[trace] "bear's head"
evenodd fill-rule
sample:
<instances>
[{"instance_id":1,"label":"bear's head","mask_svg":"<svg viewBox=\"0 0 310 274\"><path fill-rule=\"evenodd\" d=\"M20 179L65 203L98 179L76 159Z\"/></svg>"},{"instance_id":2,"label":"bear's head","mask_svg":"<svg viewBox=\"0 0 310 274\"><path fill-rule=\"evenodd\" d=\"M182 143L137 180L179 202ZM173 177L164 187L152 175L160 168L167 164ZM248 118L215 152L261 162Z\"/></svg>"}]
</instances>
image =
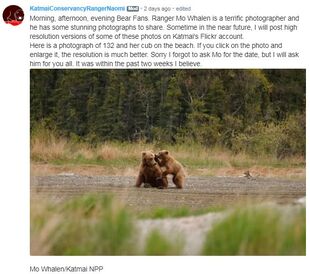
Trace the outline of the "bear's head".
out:
<instances>
[{"instance_id":1,"label":"bear's head","mask_svg":"<svg viewBox=\"0 0 310 274\"><path fill-rule=\"evenodd\" d=\"M155 155L153 151L143 151L142 154L142 161L143 165L151 167L156 165L158 163L155 160Z\"/></svg>"},{"instance_id":2,"label":"bear's head","mask_svg":"<svg viewBox=\"0 0 310 274\"><path fill-rule=\"evenodd\" d=\"M162 150L160 151L155 155L156 161L162 163L169 159L170 155L168 150Z\"/></svg>"}]
</instances>

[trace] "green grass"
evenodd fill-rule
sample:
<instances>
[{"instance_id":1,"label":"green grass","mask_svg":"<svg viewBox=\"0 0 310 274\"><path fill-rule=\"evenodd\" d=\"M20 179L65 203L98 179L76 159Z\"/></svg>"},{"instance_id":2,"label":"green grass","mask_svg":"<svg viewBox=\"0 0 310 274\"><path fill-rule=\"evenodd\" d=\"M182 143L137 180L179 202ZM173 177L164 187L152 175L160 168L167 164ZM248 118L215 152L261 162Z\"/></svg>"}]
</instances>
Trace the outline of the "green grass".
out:
<instances>
[{"instance_id":1,"label":"green grass","mask_svg":"<svg viewBox=\"0 0 310 274\"><path fill-rule=\"evenodd\" d=\"M280 212L279 210L270 208L248 208L237 210L223 221L216 225L208 234L202 251L203 255L305 255L306 251L306 215L305 209L300 209L295 212L287 213Z\"/></svg>"},{"instance_id":2,"label":"green grass","mask_svg":"<svg viewBox=\"0 0 310 274\"><path fill-rule=\"evenodd\" d=\"M140 250L136 244L137 240L134 222L136 217L110 195L96 195L92 194L75 198L59 203L51 203L37 204L35 200L31 203L31 255L136 255L140 254L149 255L176 255L180 254L183 246L182 241L172 242L162 235L157 231L152 231L147 237L144 247ZM162 210L154 211L155 215ZM184 209L187 215L190 212Z\"/></svg>"},{"instance_id":3,"label":"green grass","mask_svg":"<svg viewBox=\"0 0 310 274\"><path fill-rule=\"evenodd\" d=\"M140 219L154 219L173 218L177 218L191 216L196 216L206 214L212 212L217 212L222 211L226 208L223 206L221 207L219 206L215 207L211 207L199 209L191 209L186 207L176 208L162 208L162 207L151 209L153 210L146 210L142 212L137 213L137 217Z\"/></svg>"},{"instance_id":4,"label":"green grass","mask_svg":"<svg viewBox=\"0 0 310 274\"><path fill-rule=\"evenodd\" d=\"M229 161L231 167L240 168L250 168L254 166L258 166L274 168L304 168L305 166L305 161L301 159L290 159L292 158L278 160L277 158L264 156L265 157L258 157L254 158L250 157L246 157L246 159L242 159L234 158Z\"/></svg>"},{"instance_id":5,"label":"green grass","mask_svg":"<svg viewBox=\"0 0 310 274\"><path fill-rule=\"evenodd\" d=\"M242 152L235 154L231 151L222 147L205 148L203 145L196 143L181 143L173 145L141 142L132 143L126 142L106 142L93 146L85 142L64 138L59 136L54 132L46 129L42 129L33 133L31 137L31 160L35 163L47 163L61 166L68 165L94 165L123 170L127 168L137 169L141 160L141 151L148 150L158 151L164 149L170 150L174 157L182 163L191 174L200 174L200 170L207 170L208 173L213 174L212 170L224 168L235 168L248 169L259 166L263 167L280 168L305 168L305 159L301 156L288 157L280 160L274 156L263 154L255 156Z\"/></svg>"},{"instance_id":6,"label":"green grass","mask_svg":"<svg viewBox=\"0 0 310 274\"><path fill-rule=\"evenodd\" d=\"M160 255L180 255L183 248L183 244L181 240L174 242L170 241L158 231L154 229L148 236L146 240L145 250L144 251L145 255L157 256Z\"/></svg>"},{"instance_id":7,"label":"green grass","mask_svg":"<svg viewBox=\"0 0 310 274\"><path fill-rule=\"evenodd\" d=\"M184 245L184 240L181 235L174 235L173 239L167 235L163 235L160 230L151 231L146 237L146 241L137 247L138 240L135 219L152 218L184 217L221 210L220 208L211 208L199 210L193 210L186 208L175 209L159 208L143 213L134 214L110 195L98 195L94 194L74 198L57 203L49 201L31 200L31 255L181 255ZM306 208L292 207L286 209L263 206L255 207L248 206L240 209L236 209L223 220L215 225L207 235L200 255L305 255L306 249Z\"/></svg>"},{"instance_id":8,"label":"green grass","mask_svg":"<svg viewBox=\"0 0 310 274\"><path fill-rule=\"evenodd\" d=\"M105 143L100 147L92 148L85 144L72 144L63 140L62 142L52 144L46 143L46 144L35 142L31 149L31 160L35 163L47 163L60 166L71 165L88 165L101 166L109 168L114 168L122 170L128 168L138 168L141 156L141 151L151 149L155 151L159 151L154 144L114 143ZM248 155L232 155L229 151L216 149L206 150L203 146L191 148L187 145L182 146L178 145L177 147L169 146L162 148L168 148L171 152L185 167L189 171L193 174L200 169L209 170L211 175L213 170L224 168L240 168L249 169L253 167L290 168L305 168L305 160L298 158L293 158L280 160L273 157L252 157Z\"/></svg>"},{"instance_id":9,"label":"green grass","mask_svg":"<svg viewBox=\"0 0 310 274\"><path fill-rule=\"evenodd\" d=\"M76 198L60 204L52 206L47 206L39 209L34 205L31 210L31 237L32 251L33 255L45 253L49 255L128 255L136 253L135 243L133 219L129 212L110 196L97 195L89 195Z\"/></svg>"},{"instance_id":10,"label":"green grass","mask_svg":"<svg viewBox=\"0 0 310 274\"><path fill-rule=\"evenodd\" d=\"M212 168L220 168L229 167L229 165L228 163L221 160L215 159L209 158L211 159L198 159L192 158L188 159L184 158L185 159L179 158L181 159L177 159L186 167L188 167L192 169L207 168L205 167Z\"/></svg>"},{"instance_id":11,"label":"green grass","mask_svg":"<svg viewBox=\"0 0 310 274\"><path fill-rule=\"evenodd\" d=\"M117 159L110 159L112 160L106 159L100 159L96 158L92 159L87 159L83 156L80 155L76 157L69 159L55 159L50 161L51 164L58 165L98 165L108 167L116 167L120 168L131 167L137 166L138 162L138 160L133 158L125 157Z\"/></svg>"}]
</instances>

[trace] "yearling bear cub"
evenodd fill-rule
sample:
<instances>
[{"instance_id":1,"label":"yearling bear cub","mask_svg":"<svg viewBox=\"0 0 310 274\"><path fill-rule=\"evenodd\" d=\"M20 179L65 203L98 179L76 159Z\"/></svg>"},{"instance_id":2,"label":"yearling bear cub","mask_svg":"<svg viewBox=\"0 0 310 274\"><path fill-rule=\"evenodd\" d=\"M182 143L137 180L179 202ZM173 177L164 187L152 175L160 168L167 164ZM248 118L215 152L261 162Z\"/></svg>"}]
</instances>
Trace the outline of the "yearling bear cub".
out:
<instances>
[{"instance_id":1,"label":"yearling bear cub","mask_svg":"<svg viewBox=\"0 0 310 274\"><path fill-rule=\"evenodd\" d=\"M165 171L163 171L162 176L163 178L167 178L168 173L173 175L173 182L176 186L178 188L183 188L185 181L185 172L183 166L176 160L175 160L167 150L162 150L155 155L155 159L158 163L160 167L166 167Z\"/></svg>"},{"instance_id":2,"label":"yearling bear cub","mask_svg":"<svg viewBox=\"0 0 310 274\"><path fill-rule=\"evenodd\" d=\"M144 187L148 187L148 186L160 188L167 188L168 184L167 178L166 177L162 177L162 171L160 167L156 161L155 160L155 154L151 151L146 151L142 152L142 161L140 167L139 174L136 181L136 187L140 187L144 182Z\"/></svg>"}]
</instances>

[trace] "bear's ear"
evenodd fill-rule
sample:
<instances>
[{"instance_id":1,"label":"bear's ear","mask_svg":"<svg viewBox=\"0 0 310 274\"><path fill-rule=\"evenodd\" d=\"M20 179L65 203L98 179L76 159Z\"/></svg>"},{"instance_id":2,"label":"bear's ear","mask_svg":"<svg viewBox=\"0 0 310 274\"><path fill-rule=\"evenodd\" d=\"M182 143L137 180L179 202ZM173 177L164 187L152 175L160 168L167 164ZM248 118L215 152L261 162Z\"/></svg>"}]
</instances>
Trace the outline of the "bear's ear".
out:
<instances>
[{"instance_id":1,"label":"bear's ear","mask_svg":"<svg viewBox=\"0 0 310 274\"><path fill-rule=\"evenodd\" d=\"M146 154L146 151L142 151L141 154L143 158Z\"/></svg>"},{"instance_id":2,"label":"bear's ear","mask_svg":"<svg viewBox=\"0 0 310 274\"><path fill-rule=\"evenodd\" d=\"M166 156L167 154L168 156L169 152L168 150L164 150L163 152Z\"/></svg>"}]
</instances>

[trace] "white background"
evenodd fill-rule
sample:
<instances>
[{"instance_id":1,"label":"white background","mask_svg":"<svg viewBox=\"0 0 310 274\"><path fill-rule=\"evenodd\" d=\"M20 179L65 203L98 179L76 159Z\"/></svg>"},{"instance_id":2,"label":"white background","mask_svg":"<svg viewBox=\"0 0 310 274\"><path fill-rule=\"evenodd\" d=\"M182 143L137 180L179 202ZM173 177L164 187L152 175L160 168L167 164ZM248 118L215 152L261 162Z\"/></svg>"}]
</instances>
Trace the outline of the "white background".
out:
<instances>
[{"instance_id":1,"label":"white background","mask_svg":"<svg viewBox=\"0 0 310 274\"><path fill-rule=\"evenodd\" d=\"M298 14L301 18L301 34L294 39L286 42L299 47L303 58L286 61L259 60L259 63L252 61L242 61L228 62L223 60L213 61L204 66L210 68L309 68L309 60L308 56L309 44L307 38L309 34L309 10L306 6L307 1L259 0L255 1L229 0L204 1L158 0L141 0L125 1L121 0L109 1L75 1L71 0L37 1L9 1L5 0L0 2L1 13L7 5L15 4L21 6L25 13L25 20L20 26L14 27L7 25L1 20L0 25L0 62L1 66L0 113L1 162L0 169L1 190L0 207L1 213L0 240L0 273L8 274L13 273L28 273L30 265L59 265L72 265L81 266L95 264L103 265L105 270L101 273L195 273L295 273L306 271L307 257L189 257L64 257L49 257L29 256L29 182L30 176L29 153L29 69L28 48L29 44L28 35L29 24L28 15L28 8L30 4L41 4L76 5L80 4L105 5L134 5L163 6L170 5L187 6L191 5L193 10L198 10L202 13L210 14L215 13L224 15L253 13L259 15L275 15ZM310 75L307 71L307 80Z\"/></svg>"}]
</instances>

